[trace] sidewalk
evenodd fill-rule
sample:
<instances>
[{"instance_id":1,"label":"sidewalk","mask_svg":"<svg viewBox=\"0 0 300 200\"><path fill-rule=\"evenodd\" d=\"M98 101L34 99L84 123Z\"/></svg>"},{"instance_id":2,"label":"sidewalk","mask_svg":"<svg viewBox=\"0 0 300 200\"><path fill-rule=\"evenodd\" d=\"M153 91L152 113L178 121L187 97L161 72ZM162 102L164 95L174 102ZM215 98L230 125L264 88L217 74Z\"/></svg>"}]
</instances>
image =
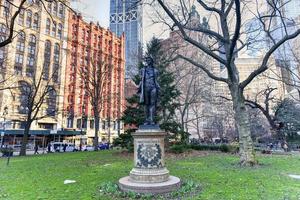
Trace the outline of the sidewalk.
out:
<instances>
[{"instance_id":1,"label":"sidewalk","mask_svg":"<svg viewBox=\"0 0 300 200\"><path fill-rule=\"evenodd\" d=\"M26 153L26 155L34 155L34 151L32 150L27 150ZM13 151L13 156L19 156L19 151L15 151L14 153ZM43 154L43 150L39 150L38 153L40 153L36 155L38 155ZM45 148L44 153L45 154L47 154L47 150ZM2 158L2 153L0 153L0 158Z\"/></svg>"}]
</instances>

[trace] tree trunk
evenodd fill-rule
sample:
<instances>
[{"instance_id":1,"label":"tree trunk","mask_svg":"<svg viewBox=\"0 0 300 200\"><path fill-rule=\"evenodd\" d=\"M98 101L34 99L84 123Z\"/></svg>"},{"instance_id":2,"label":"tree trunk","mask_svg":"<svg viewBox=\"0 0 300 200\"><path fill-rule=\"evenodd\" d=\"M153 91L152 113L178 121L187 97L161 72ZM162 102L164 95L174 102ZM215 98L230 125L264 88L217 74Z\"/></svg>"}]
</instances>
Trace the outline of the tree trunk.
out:
<instances>
[{"instance_id":1,"label":"tree trunk","mask_svg":"<svg viewBox=\"0 0 300 200\"><path fill-rule=\"evenodd\" d=\"M29 133L32 121L31 123L31 121L27 121L24 131L23 138L22 137L22 142L20 151L19 156L26 156L26 147L28 143Z\"/></svg>"},{"instance_id":2,"label":"tree trunk","mask_svg":"<svg viewBox=\"0 0 300 200\"><path fill-rule=\"evenodd\" d=\"M94 150L97 151L98 151L99 142L97 141L99 141L98 136L99 129L99 125L100 119L99 121L99 116L95 116L95 133L93 142Z\"/></svg>"},{"instance_id":3,"label":"tree trunk","mask_svg":"<svg viewBox=\"0 0 300 200\"><path fill-rule=\"evenodd\" d=\"M240 159L240 164L243 166L252 166L257 164L257 161L255 157L253 146L253 142L251 136L249 117L248 113L247 112L243 94L240 88L236 89L231 88L231 93L233 101L233 106L235 118L235 121L239 136Z\"/></svg>"},{"instance_id":4,"label":"tree trunk","mask_svg":"<svg viewBox=\"0 0 300 200\"><path fill-rule=\"evenodd\" d=\"M111 120L109 117L108 122L108 144L110 148L111 133Z\"/></svg>"}]
</instances>

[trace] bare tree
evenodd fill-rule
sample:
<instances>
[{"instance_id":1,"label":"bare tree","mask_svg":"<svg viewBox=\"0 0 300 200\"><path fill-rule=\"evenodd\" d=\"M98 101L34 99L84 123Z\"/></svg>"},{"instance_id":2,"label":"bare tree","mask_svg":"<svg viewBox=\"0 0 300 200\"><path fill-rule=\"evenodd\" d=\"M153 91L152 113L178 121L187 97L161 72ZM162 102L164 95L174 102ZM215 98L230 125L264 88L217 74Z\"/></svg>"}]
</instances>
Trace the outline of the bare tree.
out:
<instances>
[{"instance_id":1,"label":"bare tree","mask_svg":"<svg viewBox=\"0 0 300 200\"><path fill-rule=\"evenodd\" d=\"M25 125L24 132L21 145L20 156L26 156L26 146L28 143L29 133L32 122L38 120L48 117L55 117L58 111L57 106L57 90L52 82L53 78L51 77L46 80L44 73L42 73L34 78L29 78L25 77L22 81L19 81L17 94L14 96L18 96L20 102L19 109L19 113L25 115Z\"/></svg>"},{"instance_id":2,"label":"bare tree","mask_svg":"<svg viewBox=\"0 0 300 200\"><path fill-rule=\"evenodd\" d=\"M267 119L271 129L271 131L275 131L276 132L279 127L278 126L276 123L275 117L274 113L275 114L272 109L279 101L272 93L276 90L277 90L277 88L269 87L269 85L266 89L261 91L257 94L253 100L251 99L246 99L246 105L254 109L259 109Z\"/></svg>"},{"instance_id":3,"label":"bare tree","mask_svg":"<svg viewBox=\"0 0 300 200\"><path fill-rule=\"evenodd\" d=\"M260 6L257 2L238 0L231 0L211 1L197 0L197 5L203 10L214 18L216 23L216 29L210 29L203 26L199 26L195 28L188 26L189 15L192 1L185 1L181 0L177 3L165 0L152 0L153 6L156 2L167 16L164 21L171 29L177 28L184 40L188 42L225 67L227 71L227 77L222 77L212 71L205 66L189 57L179 54L179 58L186 60L202 70L212 79L223 82L228 86L233 102L233 108L235 112L235 116L236 126L239 134L240 154L240 165L255 165L257 162L254 152L249 123L249 117L246 109L244 93L244 89L259 75L265 72L269 67L268 63L270 58L275 51L286 42L297 37L300 33L300 29L297 29L291 33L285 32L279 39L271 33L276 27L272 26L274 20L281 19L282 27L287 27L287 21L283 19L281 5L275 0L267 0L264 5L268 7L268 12L262 12ZM251 72L245 80L241 81L238 69L235 62L237 55L246 47L252 44L253 40L245 39L242 36L248 33L244 21L246 17L245 15L248 11L258 22L260 31L265 34L269 42L262 57L262 62L256 69ZM211 41L204 43L194 39L187 33L190 31L199 32L210 37Z\"/></svg>"},{"instance_id":4,"label":"bare tree","mask_svg":"<svg viewBox=\"0 0 300 200\"><path fill-rule=\"evenodd\" d=\"M93 145L95 150L98 150L98 138L100 118L101 113L106 102L109 101L108 97L104 95L105 90L110 71L111 71L111 66L99 60L95 59L96 60L91 60L91 65L83 68L80 68L79 71L78 71L83 83L83 85L81 86L85 93L85 97L88 97L90 104L92 105L94 121L95 125L95 129ZM110 130L109 132L109 140L110 138ZM82 112L86 112L83 109Z\"/></svg>"}]
</instances>

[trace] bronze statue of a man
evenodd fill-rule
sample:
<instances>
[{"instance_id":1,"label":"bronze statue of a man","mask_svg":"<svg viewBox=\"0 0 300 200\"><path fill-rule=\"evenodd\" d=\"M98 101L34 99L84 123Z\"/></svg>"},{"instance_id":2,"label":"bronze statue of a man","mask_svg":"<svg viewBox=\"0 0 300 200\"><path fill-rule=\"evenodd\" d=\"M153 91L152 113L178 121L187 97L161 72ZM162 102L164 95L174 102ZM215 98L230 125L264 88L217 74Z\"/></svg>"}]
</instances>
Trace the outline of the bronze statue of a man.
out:
<instances>
[{"instance_id":1,"label":"bronze statue of a man","mask_svg":"<svg viewBox=\"0 0 300 200\"><path fill-rule=\"evenodd\" d=\"M156 114L156 111L158 99L158 95L160 88L160 87L157 81L158 74L158 70L154 68L154 62L152 58L150 57L146 57L145 59L145 63L144 67L140 70L141 81L139 85L138 92L140 96L140 103L144 105L145 105L146 120L144 124L145 125L155 125L154 118Z\"/></svg>"}]
</instances>

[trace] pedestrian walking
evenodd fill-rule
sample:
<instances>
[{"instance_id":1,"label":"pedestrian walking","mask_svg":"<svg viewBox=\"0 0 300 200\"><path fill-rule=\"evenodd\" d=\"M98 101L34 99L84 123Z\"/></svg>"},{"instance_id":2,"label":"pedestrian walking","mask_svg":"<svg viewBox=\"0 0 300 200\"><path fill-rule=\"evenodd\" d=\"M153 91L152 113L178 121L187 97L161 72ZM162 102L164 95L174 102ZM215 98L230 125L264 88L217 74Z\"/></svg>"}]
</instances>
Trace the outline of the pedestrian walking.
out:
<instances>
[{"instance_id":1,"label":"pedestrian walking","mask_svg":"<svg viewBox=\"0 0 300 200\"><path fill-rule=\"evenodd\" d=\"M64 144L63 149L64 152L66 152L67 144Z\"/></svg>"},{"instance_id":2,"label":"pedestrian walking","mask_svg":"<svg viewBox=\"0 0 300 200\"><path fill-rule=\"evenodd\" d=\"M286 141L284 141L283 148L286 153L288 150L288 146Z\"/></svg>"},{"instance_id":3,"label":"pedestrian walking","mask_svg":"<svg viewBox=\"0 0 300 200\"><path fill-rule=\"evenodd\" d=\"M38 145L36 143L34 149L34 154L39 154L38 151Z\"/></svg>"},{"instance_id":4,"label":"pedestrian walking","mask_svg":"<svg viewBox=\"0 0 300 200\"><path fill-rule=\"evenodd\" d=\"M51 146L50 141L47 146L47 153L51 153Z\"/></svg>"}]
</instances>

